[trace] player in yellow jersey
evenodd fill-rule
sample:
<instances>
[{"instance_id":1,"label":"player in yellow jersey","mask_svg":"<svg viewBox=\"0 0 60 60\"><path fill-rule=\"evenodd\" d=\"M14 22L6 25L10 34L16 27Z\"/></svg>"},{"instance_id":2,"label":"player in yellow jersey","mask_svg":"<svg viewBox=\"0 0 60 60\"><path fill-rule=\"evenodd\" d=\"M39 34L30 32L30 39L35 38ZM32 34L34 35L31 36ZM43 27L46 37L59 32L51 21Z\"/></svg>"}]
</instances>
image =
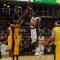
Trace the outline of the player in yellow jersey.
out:
<instances>
[{"instance_id":1,"label":"player in yellow jersey","mask_svg":"<svg viewBox=\"0 0 60 60\"><path fill-rule=\"evenodd\" d=\"M54 55L54 60L60 60L60 21L56 21L55 24L56 25L52 30L52 35L50 39L50 40L54 40L55 48L55 55L54 53L55 57Z\"/></svg>"},{"instance_id":2,"label":"player in yellow jersey","mask_svg":"<svg viewBox=\"0 0 60 60\"><path fill-rule=\"evenodd\" d=\"M17 21L15 21L18 19L16 18L15 17L16 20L14 20L13 19L13 24L10 25L10 30L8 38L8 43L9 55L10 56L9 60L12 60L12 58L13 56L13 59L14 60L15 55L16 56L16 60L18 60L19 50L19 45L21 38L20 27L22 20L19 25ZM17 18L17 15L15 15L16 16Z\"/></svg>"}]
</instances>

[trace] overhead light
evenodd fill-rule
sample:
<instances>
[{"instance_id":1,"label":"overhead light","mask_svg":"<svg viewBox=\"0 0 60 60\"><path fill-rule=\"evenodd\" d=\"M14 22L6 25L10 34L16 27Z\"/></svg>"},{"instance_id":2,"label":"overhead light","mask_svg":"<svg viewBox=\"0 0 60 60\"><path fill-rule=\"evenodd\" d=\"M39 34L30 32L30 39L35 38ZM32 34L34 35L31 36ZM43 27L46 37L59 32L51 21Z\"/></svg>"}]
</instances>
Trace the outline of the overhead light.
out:
<instances>
[{"instance_id":1,"label":"overhead light","mask_svg":"<svg viewBox=\"0 0 60 60\"><path fill-rule=\"evenodd\" d=\"M6 4L3 5L6 6Z\"/></svg>"},{"instance_id":2,"label":"overhead light","mask_svg":"<svg viewBox=\"0 0 60 60\"><path fill-rule=\"evenodd\" d=\"M7 7L9 8L11 6L8 5Z\"/></svg>"},{"instance_id":3,"label":"overhead light","mask_svg":"<svg viewBox=\"0 0 60 60\"><path fill-rule=\"evenodd\" d=\"M22 8L20 6L17 8Z\"/></svg>"}]
</instances>

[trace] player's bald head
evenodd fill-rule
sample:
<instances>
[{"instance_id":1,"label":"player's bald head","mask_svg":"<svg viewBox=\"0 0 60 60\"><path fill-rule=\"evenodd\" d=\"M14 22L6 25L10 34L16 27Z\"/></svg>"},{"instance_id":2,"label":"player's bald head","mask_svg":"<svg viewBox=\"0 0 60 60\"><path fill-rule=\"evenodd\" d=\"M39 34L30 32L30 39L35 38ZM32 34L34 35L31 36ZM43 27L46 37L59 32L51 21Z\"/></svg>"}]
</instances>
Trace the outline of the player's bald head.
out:
<instances>
[{"instance_id":1,"label":"player's bald head","mask_svg":"<svg viewBox=\"0 0 60 60\"><path fill-rule=\"evenodd\" d=\"M55 22L55 25L60 25L60 20L59 20Z\"/></svg>"}]
</instances>

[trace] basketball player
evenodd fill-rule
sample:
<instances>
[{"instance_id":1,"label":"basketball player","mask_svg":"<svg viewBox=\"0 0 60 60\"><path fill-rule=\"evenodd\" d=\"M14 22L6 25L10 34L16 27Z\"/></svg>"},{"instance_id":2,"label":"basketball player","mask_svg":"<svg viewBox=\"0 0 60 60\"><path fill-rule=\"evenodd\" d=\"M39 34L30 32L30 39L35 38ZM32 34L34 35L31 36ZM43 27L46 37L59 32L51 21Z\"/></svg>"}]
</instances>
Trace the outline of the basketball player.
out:
<instances>
[{"instance_id":1,"label":"basketball player","mask_svg":"<svg viewBox=\"0 0 60 60\"><path fill-rule=\"evenodd\" d=\"M50 39L50 40L54 40L55 48L55 55L54 53L55 57L54 60L60 60L60 21L56 21L55 24L56 25L52 30L52 35Z\"/></svg>"},{"instance_id":2,"label":"basketball player","mask_svg":"<svg viewBox=\"0 0 60 60\"><path fill-rule=\"evenodd\" d=\"M38 40L38 44L35 51L35 56L38 56L35 58L39 59L44 53L44 41L45 39L42 33L42 31L39 32Z\"/></svg>"},{"instance_id":3,"label":"basketball player","mask_svg":"<svg viewBox=\"0 0 60 60\"><path fill-rule=\"evenodd\" d=\"M39 19L40 20L42 19L40 17L36 17L35 14L31 19L31 24L30 25L31 31L31 35L32 43L36 42L37 40L37 29L36 29L38 24L37 24Z\"/></svg>"},{"instance_id":4,"label":"basketball player","mask_svg":"<svg viewBox=\"0 0 60 60\"><path fill-rule=\"evenodd\" d=\"M16 60L18 60L18 55L19 55L19 44L21 39L20 26L21 25L21 21L19 25L18 22L16 20L18 20L19 18L18 15L13 16L16 17L15 19L13 20L13 24L10 25L10 32L9 32L9 36L8 36L8 48L9 48L9 56L10 56L9 60L12 60L12 57L13 57L13 60L14 60L15 55L16 56ZM17 19L15 20L15 19ZM18 17L18 18L17 17Z\"/></svg>"}]
</instances>

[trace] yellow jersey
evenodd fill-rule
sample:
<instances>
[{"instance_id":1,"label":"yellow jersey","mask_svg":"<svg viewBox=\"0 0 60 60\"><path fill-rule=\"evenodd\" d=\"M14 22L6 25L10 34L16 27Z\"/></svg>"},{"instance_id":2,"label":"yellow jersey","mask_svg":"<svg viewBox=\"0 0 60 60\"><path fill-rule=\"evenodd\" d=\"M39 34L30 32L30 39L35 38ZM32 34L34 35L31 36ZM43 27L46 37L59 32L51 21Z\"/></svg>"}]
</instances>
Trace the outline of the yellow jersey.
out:
<instances>
[{"instance_id":1,"label":"yellow jersey","mask_svg":"<svg viewBox=\"0 0 60 60\"><path fill-rule=\"evenodd\" d=\"M19 45L20 40L21 38L20 29L18 25L14 25L15 29L14 27L14 39L15 45ZM10 29L10 30L8 38L8 48L11 49L12 47L12 33L13 33L11 28L12 26L11 24Z\"/></svg>"},{"instance_id":2,"label":"yellow jersey","mask_svg":"<svg viewBox=\"0 0 60 60\"><path fill-rule=\"evenodd\" d=\"M60 27L56 27L53 29L54 35L53 36L55 40L55 42L54 42L56 46L58 44L59 46L60 42Z\"/></svg>"}]
</instances>

